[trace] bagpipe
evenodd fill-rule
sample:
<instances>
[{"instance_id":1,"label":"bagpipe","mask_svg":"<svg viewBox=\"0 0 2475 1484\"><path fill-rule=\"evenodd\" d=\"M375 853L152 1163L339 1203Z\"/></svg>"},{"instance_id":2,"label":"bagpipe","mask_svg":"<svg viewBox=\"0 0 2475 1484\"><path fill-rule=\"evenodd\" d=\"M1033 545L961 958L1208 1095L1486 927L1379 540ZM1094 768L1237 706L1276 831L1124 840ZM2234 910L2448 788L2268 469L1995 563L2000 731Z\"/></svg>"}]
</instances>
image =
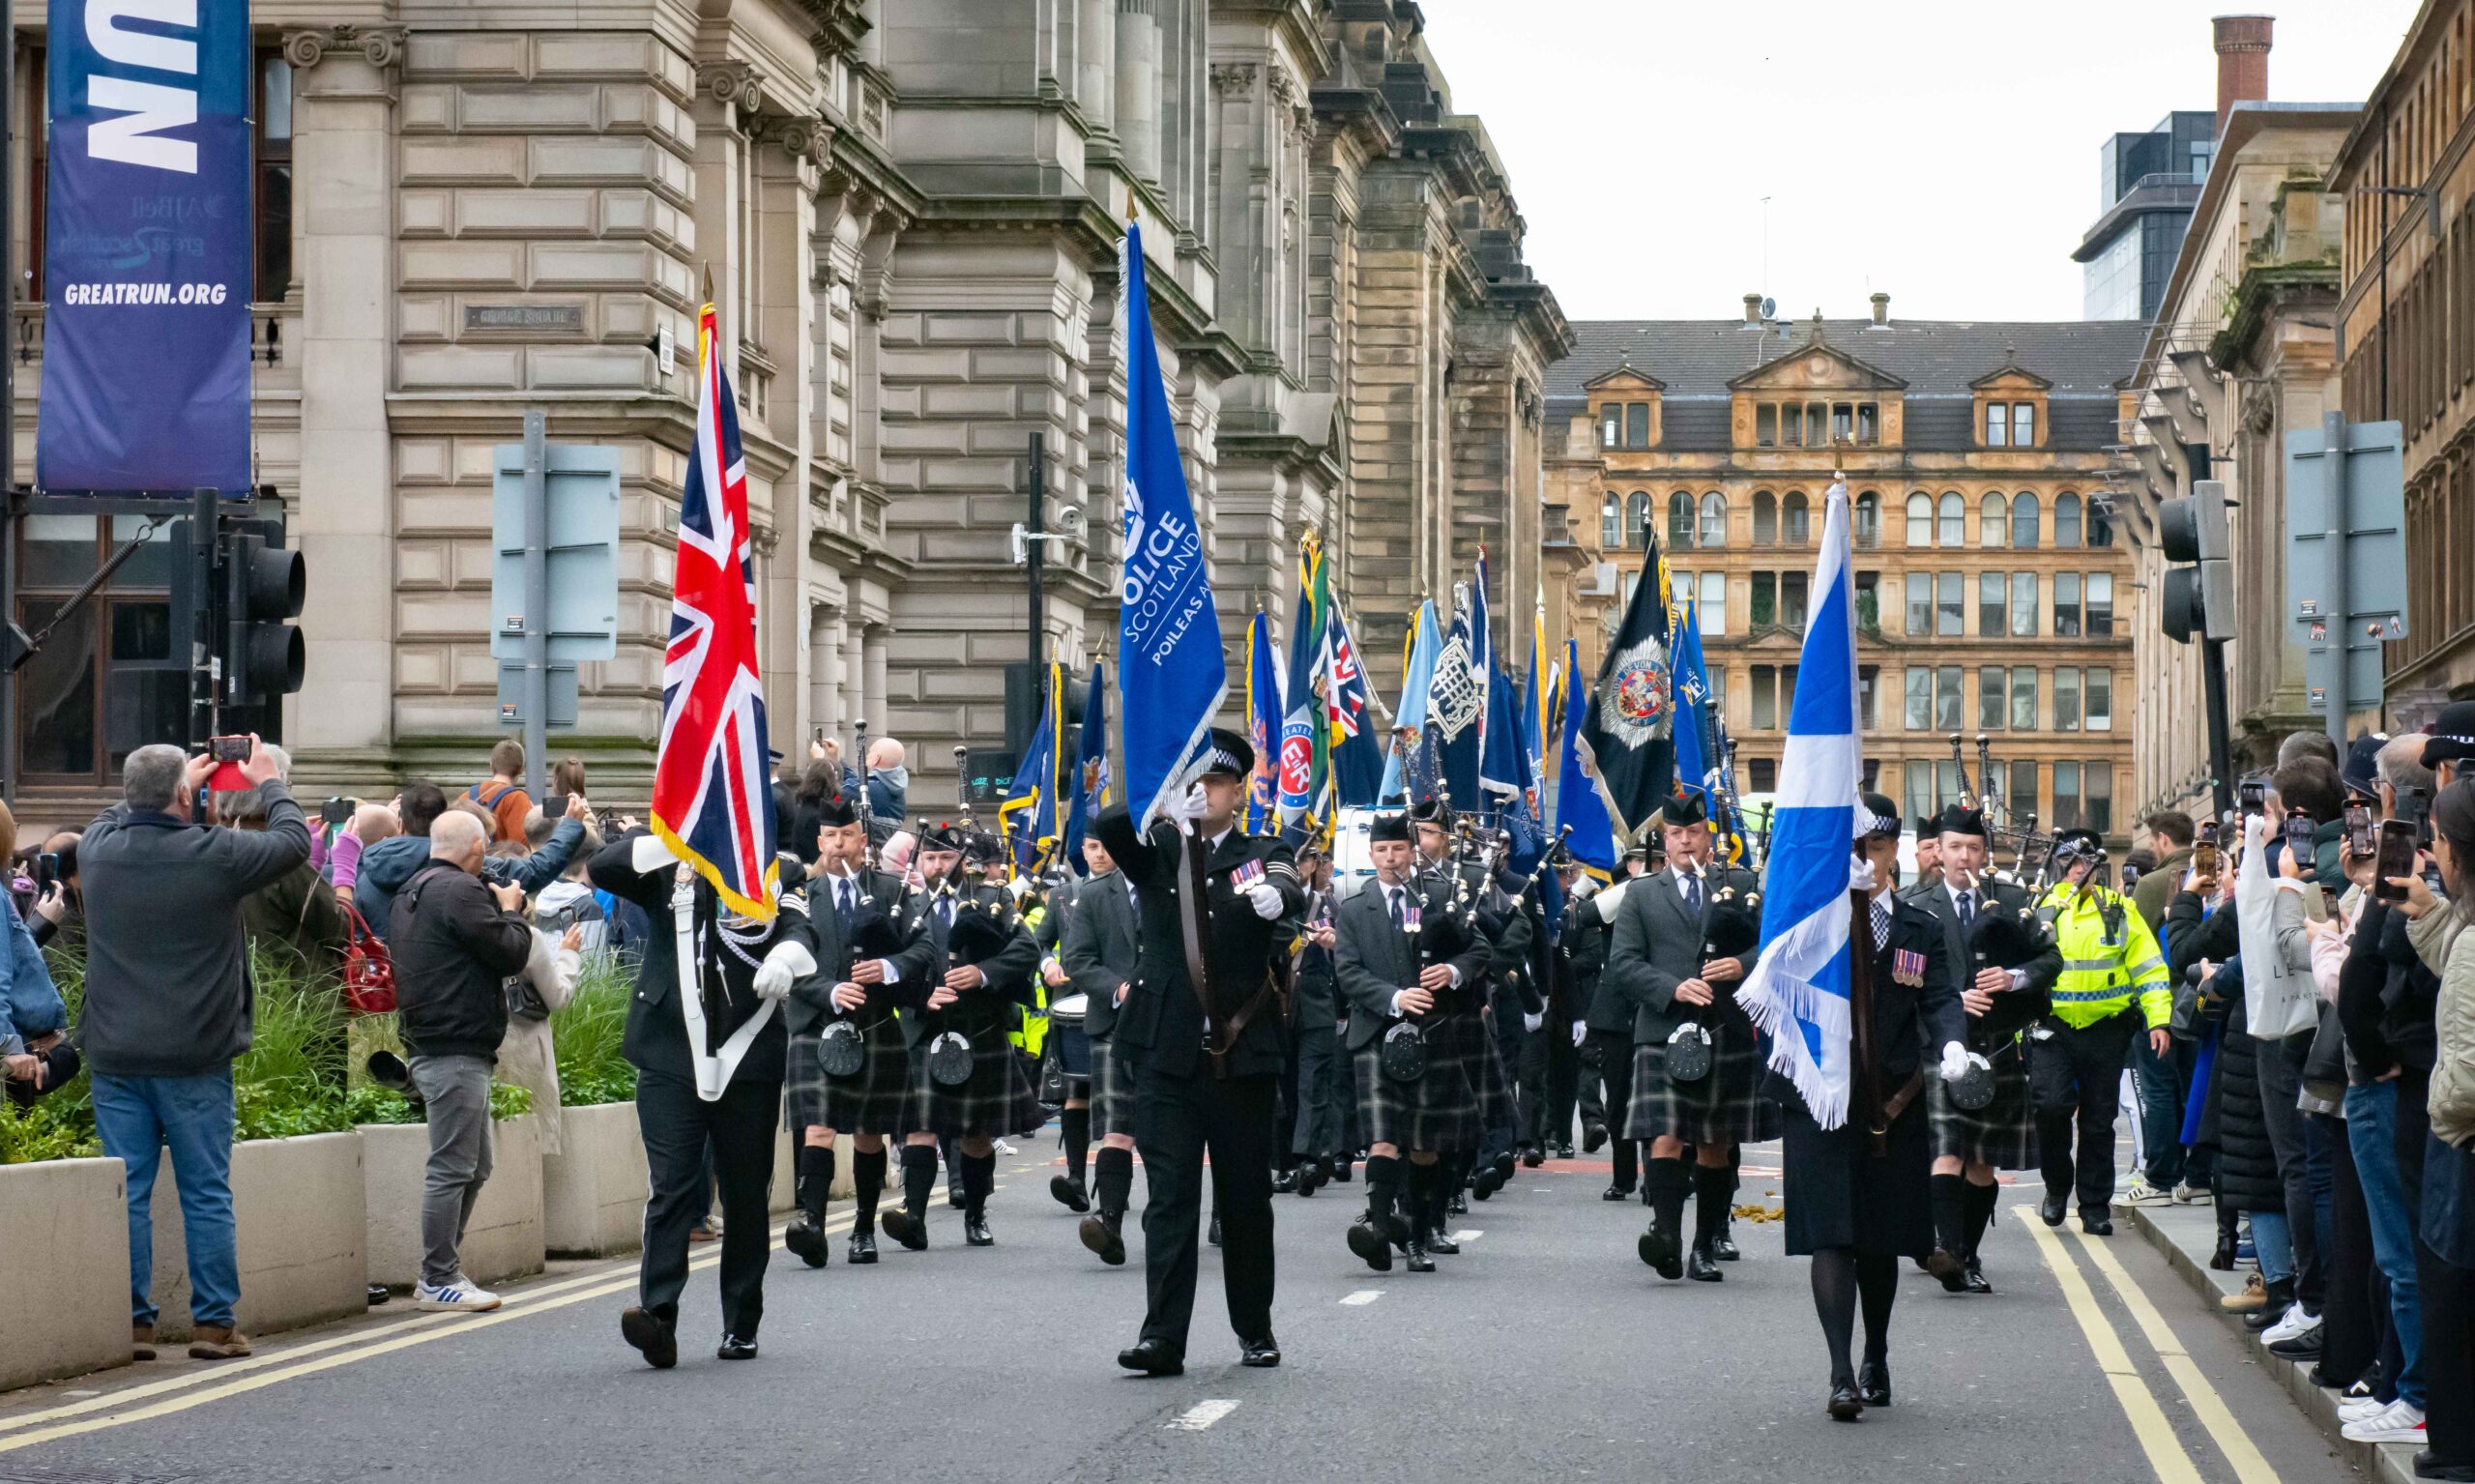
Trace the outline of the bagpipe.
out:
<instances>
[{"instance_id":1,"label":"bagpipe","mask_svg":"<svg viewBox=\"0 0 2475 1484\"><path fill-rule=\"evenodd\" d=\"M1998 996L1986 1015L1967 1017L1964 1040L1969 1064L1966 1073L1947 1089L1954 1105L1971 1113L1990 1105L1995 1092L1993 1062L2020 1048L2019 1033L2039 1016L2044 996L2008 993ZM1963 988L1972 984L1976 975L1988 969L2013 970L2035 958L2048 946L2045 925L2032 906L1996 904L1990 895L1976 916L1967 939L1968 965L1963 972Z\"/></svg>"},{"instance_id":2,"label":"bagpipe","mask_svg":"<svg viewBox=\"0 0 2475 1484\"><path fill-rule=\"evenodd\" d=\"M2029 885L2026 874L2034 860L2037 877L2031 892L2042 888L2047 860L2055 840L2053 833L2037 831L2032 799L2026 810L2015 809L1996 781L1995 768L1990 757L1990 737L1982 731L1974 736L1980 788L1971 789L1962 751L1963 735L1955 731L1948 736L1962 803L1988 815L1990 844L2003 846L2011 851L2012 862L2008 873L1989 873L2017 885Z\"/></svg>"},{"instance_id":3,"label":"bagpipe","mask_svg":"<svg viewBox=\"0 0 2475 1484\"><path fill-rule=\"evenodd\" d=\"M1726 883L1724 868L1717 873L1722 885L1704 893L1702 956L1704 963L1723 958L1742 959L1759 946L1761 936L1761 892L1757 889L1742 891ZM1697 1083L1710 1074L1715 1051L1706 1021L1711 1006L1694 1006L1693 1016L1672 1033L1667 1043L1666 1069L1671 1082ZM1706 885L1711 874L1697 867L1693 873Z\"/></svg>"},{"instance_id":4,"label":"bagpipe","mask_svg":"<svg viewBox=\"0 0 2475 1484\"><path fill-rule=\"evenodd\" d=\"M1475 828L1466 819L1454 818L1446 829L1453 847L1441 873L1451 894L1439 913L1428 916L1424 901L1439 871L1422 863L1412 871L1403 929L1413 941L1416 971L1422 979L1425 970L1466 951L1472 941L1486 937L1481 918L1483 893L1472 882L1493 883L1493 872L1485 866L1500 847L1497 841L1478 842ZM1386 1031L1379 1048L1379 1064L1384 1075L1398 1082L1422 1080L1430 1062L1428 1028L1483 1004L1485 988L1483 979L1431 991L1431 1010L1410 1014ZM1438 795L1440 803L1449 811L1449 795ZM1470 857L1475 852L1479 869L1473 872Z\"/></svg>"}]
</instances>

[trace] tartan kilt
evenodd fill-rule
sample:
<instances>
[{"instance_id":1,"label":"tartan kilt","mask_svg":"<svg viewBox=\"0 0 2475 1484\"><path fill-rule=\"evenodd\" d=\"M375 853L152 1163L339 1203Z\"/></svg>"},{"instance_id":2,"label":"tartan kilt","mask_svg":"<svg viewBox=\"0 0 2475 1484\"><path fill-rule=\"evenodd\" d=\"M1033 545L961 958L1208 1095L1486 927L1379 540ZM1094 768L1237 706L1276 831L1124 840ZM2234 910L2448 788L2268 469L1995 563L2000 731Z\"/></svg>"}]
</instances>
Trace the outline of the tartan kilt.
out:
<instances>
[{"instance_id":1,"label":"tartan kilt","mask_svg":"<svg viewBox=\"0 0 2475 1484\"><path fill-rule=\"evenodd\" d=\"M1417 1084L1405 1084L1386 1075L1381 1067L1381 1038L1370 1042L1352 1058L1356 1087L1360 1136L1366 1145L1390 1144L1402 1150L1465 1151L1476 1149L1482 1133L1476 1095L1464 1059L1431 1037L1427 1071Z\"/></svg>"},{"instance_id":2,"label":"tartan kilt","mask_svg":"<svg viewBox=\"0 0 2475 1484\"><path fill-rule=\"evenodd\" d=\"M1763 1066L1758 1042L1742 1028L1723 1022L1715 1031L1711 1071L1698 1083L1677 1084L1666 1074L1664 1043L1635 1045L1631 1100L1621 1137L1643 1141L1671 1136L1697 1147L1765 1142L1782 1136L1781 1109L1760 1093Z\"/></svg>"},{"instance_id":3,"label":"tartan kilt","mask_svg":"<svg viewBox=\"0 0 2475 1484\"><path fill-rule=\"evenodd\" d=\"M1098 1140L1113 1134L1133 1135L1134 1072L1131 1066L1118 1052L1113 1036L1093 1038L1092 1073L1088 1084L1092 1139Z\"/></svg>"},{"instance_id":4,"label":"tartan kilt","mask_svg":"<svg viewBox=\"0 0 2475 1484\"><path fill-rule=\"evenodd\" d=\"M1512 1083L1503 1062L1500 1042L1482 1019L1471 1018L1456 1024L1455 1034L1463 1042L1470 1079L1475 1092L1481 1129L1518 1128Z\"/></svg>"},{"instance_id":5,"label":"tartan kilt","mask_svg":"<svg viewBox=\"0 0 2475 1484\"><path fill-rule=\"evenodd\" d=\"M1959 1108L1949 1100L1947 1089L1940 1077L1928 1075L1928 1093L1933 1153L1936 1157L1957 1157L2001 1170L2038 1169L2040 1155L2024 1046L2014 1046L1993 1059L1995 1096L1986 1108L1973 1113Z\"/></svg>"},{"instance_id":6,"label":"tartan kilt","mask_svg":"<svg viewBox=\"0 0 2475 1484\"><path fill-rule=\"evenodd\" d=\"M888 1014L873 1026L862 1026L864 1056L860 1069L846 1079L827 1077L819 1063L826 1022L790 1038L787 1066L788 1124L795 1134L808 1126L822 1126L848 1133L891 1134L899 1131L908 1097L910 1060L898 1022Z\"/></svg>"},{"instance_id":7,"label":"tartan kilt","mask_svg":"<svg viewBox=\"0 0 2475 1484\"><path fill-rule=\"evenodd\" d=\"M924 1132L946 1138L988 1137L1035 1133L1048 1116L1037 1100L1036 1091L1005 1030L997 1027L973 1037L974 1071L966 1083L950 1088L938 1085L927 1070L927 1049L934 1037L925 1033L908 1055L908 1090L900 1133Z\"/></svg>"}]
</instances>

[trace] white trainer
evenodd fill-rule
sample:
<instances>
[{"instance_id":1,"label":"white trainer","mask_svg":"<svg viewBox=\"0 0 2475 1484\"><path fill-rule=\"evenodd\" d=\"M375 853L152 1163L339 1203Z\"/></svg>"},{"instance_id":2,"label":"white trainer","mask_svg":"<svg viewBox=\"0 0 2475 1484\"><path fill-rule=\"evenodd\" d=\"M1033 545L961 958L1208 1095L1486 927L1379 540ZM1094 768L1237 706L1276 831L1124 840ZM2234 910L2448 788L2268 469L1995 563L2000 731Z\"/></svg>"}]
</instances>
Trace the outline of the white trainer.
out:
<instances>
[{"instance_id":1,"label":"white trainer","mask_svg":"<svg viewBox=\"0 0 2475 1484\"><path fill-rule=\"evenodd\" d=\"M2421 1443L2426 1436L2426 1423L2424 1411L2401 1400L2375 1415L2345 1424L2341 1435L2348 1440L2377 1443Z\"/></svg>"},{"instance_id":2,"label":"white trainer","mask_svg":"<svg viewBox=\"0 0 2475 1484\"><path fill-rule=\"evenodd\" d=\"M2365 1398L2354 1401L2344 1403L2337 1410L2342 1423L2349 1423L2377 1415L2389 1410L2395 1403L2384 1403L2375 1398Z\"/></svg>"},{"instance_id":3,"label":"white trainer","mask_svg":"<svg viewBox=\"0 0 2475 1484\"><path fill-rule=\"evenodd\" d=\"M2274 1344L2288 1340L2301 1339L2318 1331L2322 1324L2321 1316L2307 1312L2300 1302L2290 1305L2285 1315L2260 1334L2264 1344Z\"/></svg>"},{"instance_id":4,"label":"white trainer","mask_svg":"<svg viewBox=\"0 0 2475 1484\"><path fill-rule=\"evenodd\" d=\"M425 1283L417 1284L414 1295L417 1309L425 1312L490 1312L502 1306L501 1296L469 1281L459 1273L446 1283L434 1287Z\"/></svg>"},{"instance_id":5,"label":"white trainer","mask_svg":"<svg viewBox=\"0 0 2475 1484\"><path fill-rule=\"evenodd\" d=\"M2135 1175L2124 1194L2117 1198L2116 1204L2129 1207L2149 1207L2169 1204L2172 1198L2169 1193L2149 1183L2144 1177Z\"/></svg>"}]
</instances>

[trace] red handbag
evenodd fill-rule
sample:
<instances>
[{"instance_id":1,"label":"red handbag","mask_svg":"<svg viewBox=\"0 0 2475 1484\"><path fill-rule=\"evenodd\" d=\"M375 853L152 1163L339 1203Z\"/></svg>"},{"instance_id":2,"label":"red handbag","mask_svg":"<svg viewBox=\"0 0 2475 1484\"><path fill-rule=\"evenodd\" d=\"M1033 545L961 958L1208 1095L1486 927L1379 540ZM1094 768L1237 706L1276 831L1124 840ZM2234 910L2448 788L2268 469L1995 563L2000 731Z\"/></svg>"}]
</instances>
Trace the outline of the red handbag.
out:
<instances>
[{"instance_id":1,"label":"red handbag","mask_svg":"<svg viewBox=\"0 0 2475 1484\"><path fill-rule=\"evenodd\" d=\"M392 957L386 944L372 931L357 910L347 905L348 933L344 950L341 981L344 1004L353 1013L383 1014L396 1010L397 995Z\"/></svg>"}]
</instances>

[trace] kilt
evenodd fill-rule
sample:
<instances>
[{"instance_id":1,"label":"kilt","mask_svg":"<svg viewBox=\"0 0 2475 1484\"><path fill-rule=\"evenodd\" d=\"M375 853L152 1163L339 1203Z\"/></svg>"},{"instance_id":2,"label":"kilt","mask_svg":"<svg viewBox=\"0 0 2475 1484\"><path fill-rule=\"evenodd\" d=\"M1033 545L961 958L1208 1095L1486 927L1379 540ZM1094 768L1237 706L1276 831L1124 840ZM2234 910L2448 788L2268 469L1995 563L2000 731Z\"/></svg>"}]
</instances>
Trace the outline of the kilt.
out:
<instances>
[{"instance_id":1,"label":"kilt","mask_svg":"<svg viewBox=\"0 0 2475 1484\"><path fill-rule=\"evenodd\" d=\"M1824 1247L1852 1247L1859 1255L1921 1258L1935 1245L1930 1198L1931 1142L1930 1116L1919 1098L1903 1110L1886 1134L1886 1157L1876 1158L1861 1120L1852 1120L1830 1131L1821 1130L1791 1089L1784 1111L1783 1183L1786 1251L1790 1256L1809 1255Z\"/></svg>"},{"instance_id":2,"label":"kilt","mask_svg":"<svg viewBox=\"0 0 2475 1484\"><path fill-rule=\"evenodd\" d=\"M899 1131L907 1101L910 1060L898 1022L889 1013L872 1025L862 1025L864 1055L860 1069L849 1078L828 1078L819 1063L825 1022L790 1039L786 1078L789 1127L795 1134L808 1126L822 1126L848 1133L889 1134Z\"/></svg>"},{"instance_id":3,"label":"kilt","mask_svg":"<svg viewBox=\"0 0 2475 1484\"><path fill-rule=\"evenodd\" d=\"M1958 1157L2003 1171L2039 1168L2039 1149L2024 1047L2008 1046L1993 1060L1995 1097L1984 1109L1972 1113L1953 1105L1941 1077L1930 1076L1927 1093L1934 1157Z\"/></svg>"},{"instance_id":4,"label":"kilt","mask_svg":"<svg viewBox=\"0 0 2475 1484\"><path fill-rule=\"evenodd\" d=\"M1780 1107L1760 1094L1762 1067L1758 1042L1743 1029L1724 1023L1715 1029L1711 1070L1698 1083L1676 1084L1666 1074L1664 1042L1634 1046L1632 1095L1620 1136L1645 1142L1665 1135L1698 1147L1764 1142L1781 1136Z\"/></svg>"},{"instance_id":5,"label":"kilt","mask_svg":"<svg viewBox=\"0 0 2475 1484\"><path fill-rule=\"evenodd\" d=\"M1092 1139L1103 1139L1112 1134L1133 1135L1134 1071L1118 1051L1112 1035L1092 1040L1092 1073L1089 1081L1090 1129Z\"/></svg>"},{"instance_id":6,"label":"kilt","mask_svg":"<svg viewBox=\"0 0 2475 1484\"><path fill-rule=\"evenodd\" d=\"M1021 1059L1003 1029L991 1029L971 1039L975 1065L970 1079L957 1087L938 1085L927 1070L927 1050L934 1036L924 1035L908 1056L908 1089L900 1133L932 1133L942 1138L987 1137L1035 1133L1047 1118Z\"/></svg>"},{"instance_id":7,"label":"kilt","mask_svg":"<svg viewBox=\"0 0 2475 1484\"><path fill-rule=\"evenodd\" d=\"M1465 1044L1471 1084L1475 1090L1481 1129L1517 1129L1518 1122L1511 1078L1507 1074L1499 1040L1483 1022L1472 1017L1456 1026L1456 1033Z\"/></svg>"},{"instance_id":8,"label":"kilt","mask_svg":"<svg viewBox=\"0 0 2475 1484\"><path fill-rule=\"evenodd\" d=\"M1403 1151L1474 1151L1483 1133L1476 1095L1465 1059L1431 1039L1426 1074L1416 1084L1406 1084L1385 1075L1381 1066L1381 1038L1371 1041L1352 1058L1356 1087L1360 1136L1366 1145L1391 1144Z\"/></svg>"}]
</instances>

